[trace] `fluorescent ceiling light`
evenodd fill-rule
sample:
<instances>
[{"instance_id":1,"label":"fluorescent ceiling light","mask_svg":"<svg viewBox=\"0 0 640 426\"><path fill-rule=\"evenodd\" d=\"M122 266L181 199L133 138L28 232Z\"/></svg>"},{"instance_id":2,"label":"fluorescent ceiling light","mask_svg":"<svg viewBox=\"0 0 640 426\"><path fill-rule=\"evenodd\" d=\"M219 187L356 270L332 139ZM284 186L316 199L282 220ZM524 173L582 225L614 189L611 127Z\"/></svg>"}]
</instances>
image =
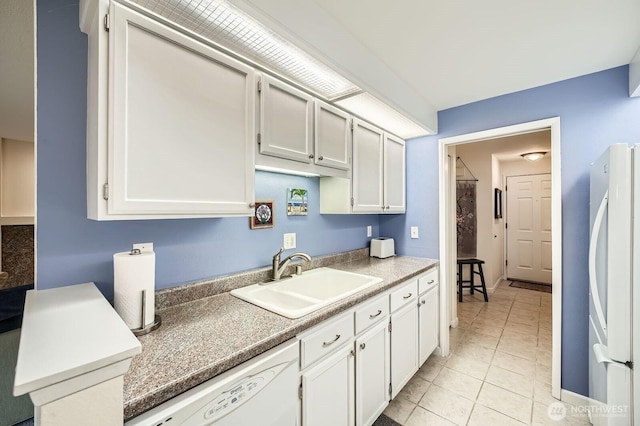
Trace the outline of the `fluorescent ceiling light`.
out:
<instances>
[{"instance_id":1,"label":"fluorescent ceiling light","mask_svg":"<svg viewBox=\"0 0 640 426\"><path fill-rule=\"evenodd\" d=\"M362 93L335 102L335 104L374 123L378 126L405 139L432 134L427 130L370 94L366 93Z\"/></svg>"},{"instance_id":2,"label":"fluorescent ceiling light","mask_svg":"<svg viewBox=\"0 0 640 426\"><path fill-rule=\"evenodd\" d=\"M225 0L130 0L130 1L217 44L297 83L327 100L331 100L351 94L359 92L361 89L324 64L291 43Z\"/></svg>"},{"instance_id":3,"label":"fluorescent ceiling light","mask_svg":"<svg viewBox=\"0 0 640 426\"><path fill-rule=\"evenodd\" d=\"M232 52L261 67L296 83L326 100L333 101L338 105L392 133L405 139L430 134L430 132L373 96L366 93L362 93L362 89L304 51L288 41L226 0L127 0L146 9Z\"/></svg>"},{"instance_id":4,"label":"fluorescent ceiling light","mask_svg":"<svg viewBox=\"0 0 640 426\"><path fill-rule=\"evenodd\" d=\"M276 173L293 175L307 177L318 177L321 175L317 173L305 172L275 167L255 165L255 169L257 170Z\"/></svg>"},{"instance_id":5,"label":"fluorescent ceiling light","mask_svg":"<svg viewBox=\"0 0 640 426\"><path fill-rule=\"evenodd\" d=\"M521 154L521 155L525 160L532 161L537 161L543 158L546 154L546 152L539 151L541 152L532 152Z\"/></svg>"}]
</instances>

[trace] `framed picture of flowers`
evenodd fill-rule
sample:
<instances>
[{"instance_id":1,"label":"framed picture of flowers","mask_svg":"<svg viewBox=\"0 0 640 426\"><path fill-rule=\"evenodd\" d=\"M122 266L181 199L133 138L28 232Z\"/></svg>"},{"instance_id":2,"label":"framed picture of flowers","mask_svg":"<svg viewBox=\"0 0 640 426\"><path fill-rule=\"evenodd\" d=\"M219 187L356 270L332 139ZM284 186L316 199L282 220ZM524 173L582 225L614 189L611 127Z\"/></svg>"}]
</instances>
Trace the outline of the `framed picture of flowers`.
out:
<instances>
[{"instance_id":1,"label":"framed picture of flowers","mask_svg":"<svg viewBox=\"0 0 640 426\"><path fill-rule=\"evenodd\" d=\"M274 200L256 200L255 202L254 215L250 219L250 229L257 229L272 228L274 225Z\"/></svg>"}]
</instances>

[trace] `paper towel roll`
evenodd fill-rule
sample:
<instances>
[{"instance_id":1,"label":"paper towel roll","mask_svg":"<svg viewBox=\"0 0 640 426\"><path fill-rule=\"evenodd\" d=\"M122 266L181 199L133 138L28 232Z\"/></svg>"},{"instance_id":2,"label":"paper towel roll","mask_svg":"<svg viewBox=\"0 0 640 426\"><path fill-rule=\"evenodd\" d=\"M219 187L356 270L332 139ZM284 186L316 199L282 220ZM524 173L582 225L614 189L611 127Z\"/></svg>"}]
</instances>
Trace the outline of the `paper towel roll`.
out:
<instances>
[{"instance_id":1,"label":"paper towel roll","mask_svg":"<svg viewBox=\"0 0 640 426\"><path fill-rule=\"evenodd\" d=\"M139 254L130 254L130 252L115 253L113 257L114 267L114 308L130 329L138 329L153 323L155 314L155 252L146 252ZM142 321L142 290L146 290L146 307L144 325Z\"/></svg>"}]
</instances>

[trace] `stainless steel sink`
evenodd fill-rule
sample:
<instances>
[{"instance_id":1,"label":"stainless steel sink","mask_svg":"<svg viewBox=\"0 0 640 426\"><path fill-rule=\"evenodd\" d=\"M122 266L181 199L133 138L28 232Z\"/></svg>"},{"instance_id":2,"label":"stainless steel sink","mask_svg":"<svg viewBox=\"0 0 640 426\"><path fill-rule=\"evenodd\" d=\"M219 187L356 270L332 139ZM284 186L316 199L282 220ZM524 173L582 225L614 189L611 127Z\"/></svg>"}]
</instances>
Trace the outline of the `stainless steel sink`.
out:
<instances>
[{"instance_id":1,"label":"stainless steel sink","mask_svg":"<svg viewBox=\"0 0 640 426\"><path fill-rule=\"evenodd\" d=\"M236 297L288 318L298 318L371 286L381 282L380 278L328 268L317 268L298 275L275 282L256 284L234 290L230 293Z\"/></svg>"}]
</instances>

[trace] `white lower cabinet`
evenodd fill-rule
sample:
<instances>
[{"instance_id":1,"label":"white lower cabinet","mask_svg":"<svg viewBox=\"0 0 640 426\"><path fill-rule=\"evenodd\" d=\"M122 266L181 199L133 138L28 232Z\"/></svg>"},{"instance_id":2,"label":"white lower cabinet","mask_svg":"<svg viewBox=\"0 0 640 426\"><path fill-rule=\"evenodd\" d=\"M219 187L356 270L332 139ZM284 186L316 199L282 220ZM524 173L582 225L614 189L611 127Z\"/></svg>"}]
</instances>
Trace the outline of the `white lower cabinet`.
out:
<instances>
[{"instance_id":1,"label":"white lower cabinet","mask_svg":"<svg viewBox=\"0 0 640 426\"><path fill-rule=\"evenodd\" d=\"M391 314L391 380L392 388L391 397L395 398L400 391L417 371L419 367L418 362L418 309L414 297L412 301Z\"/></svg>"},{"instance_id":2,"label":"white lower cabinet","mask_svg":"<svg viewBox=\"0 0 640 426\"><path fill-rule=\"evenodd\" d=\"M302 426L339 426L344 425L371 426L378 417L417 371L419 367L438 345L438 269L434 268L426 273L398 285L381 295L357 306L345 313L326 321L299 335L301 347L300 419Z\"/></svg>"},{"instance_id":3,"label":"white lower cabinet","mask_svg":"<svg viewBox=\"0 0 640 426\"><path fill-rule=\"evenodd\" d=\"M356 425L361 426L373 424L389 403L390 397L389 393L390 373L390 341L387 321L382 321L361 336L357 338L355 343L356 361L355 387L356 391Z\"/></svg>"},{"instance_id":4,"label":"white lower cabinet","mask_svg":"<svg viewBox=\"0 0 640 426\"><path fill-rule=\"evenodd\" d=\"M435 268L419 278L419 295L418 304L419 326L419 362L421 366L439 345L439 291L438 268Z\"/></svg>"},{"instance_id":5,"label":"white lower cabinet","mask_svg":"<svg viewBox=\"0 0 640 426\"><path fill-rule=\"evenodd\" d=\"M350 426L354 424L354 356L352 346L348 345L343 347L318 364L310 368L302 374L302 410L301 415L303 426Z\"/></svg>"}]
</instances>

